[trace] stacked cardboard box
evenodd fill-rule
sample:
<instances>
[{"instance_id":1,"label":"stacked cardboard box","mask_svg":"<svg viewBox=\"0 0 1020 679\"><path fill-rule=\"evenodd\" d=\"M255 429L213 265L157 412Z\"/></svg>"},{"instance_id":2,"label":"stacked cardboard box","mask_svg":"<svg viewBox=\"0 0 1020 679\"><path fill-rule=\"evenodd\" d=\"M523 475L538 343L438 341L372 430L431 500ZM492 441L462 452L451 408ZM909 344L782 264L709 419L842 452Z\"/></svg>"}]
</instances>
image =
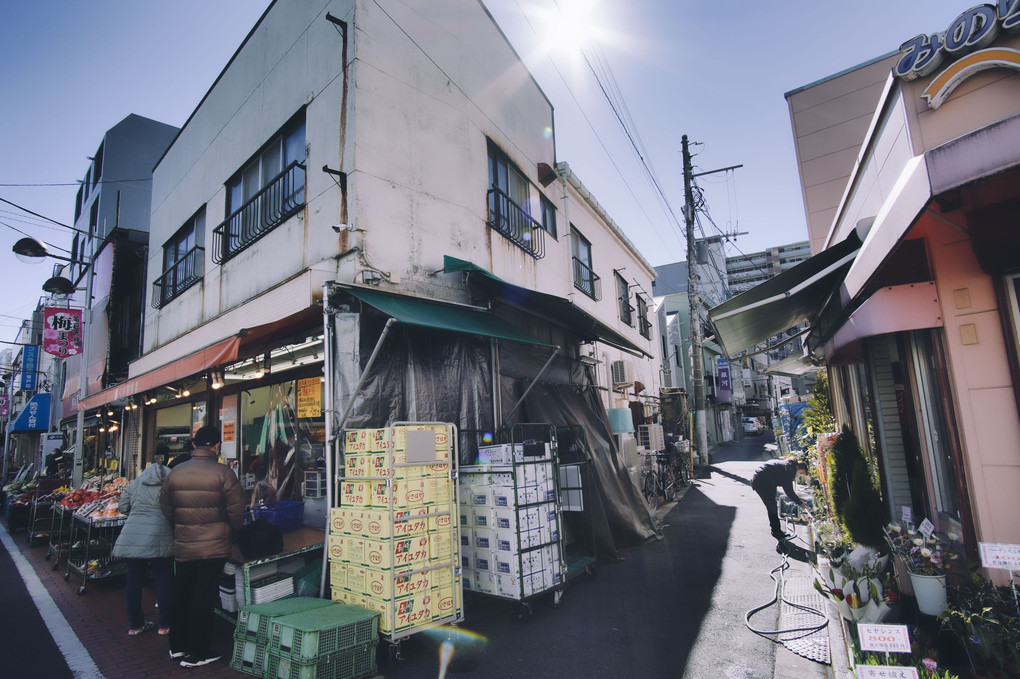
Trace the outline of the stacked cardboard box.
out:
<instances>
[{"instance_id":1,"label":"stacked cardboard box","mask_svg":"<svg viewBox=\"0 0 1020 679\"><path fill-rule=\"evenodd\" d=\"M458 516L451 470L453 452L450 440L450 425L401 425L384 429L348 430L345 434L345 472L341 487L341 506L331 509L327 549L329 557L332 599L380 613L379 633L390 635L435 622L462 618L461 585L456 575Z\"/></svg>"},{"instance_id":2,"label":"stacked cardboard box","mask_svg":"<svg viewBox=\"0 0 1020 679\"><path fill-rule=\"evenodd\" d=\"M511 460L508 464L500 463L461 468L460 476L459 510L461 527L460 551L464 588L487 594L520 600L562 585L563 571L554 462L547 457L525 458L510 445L482 447L479 459Z\"/></svg>"}]
</instances>

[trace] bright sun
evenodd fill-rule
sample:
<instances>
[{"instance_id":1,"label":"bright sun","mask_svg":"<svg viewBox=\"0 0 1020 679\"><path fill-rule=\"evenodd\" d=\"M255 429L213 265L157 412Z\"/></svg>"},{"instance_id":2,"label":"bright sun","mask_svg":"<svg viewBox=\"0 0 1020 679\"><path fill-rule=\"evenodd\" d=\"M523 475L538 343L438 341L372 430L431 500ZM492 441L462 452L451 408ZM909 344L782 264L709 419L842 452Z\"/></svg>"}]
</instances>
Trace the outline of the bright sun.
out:
<instances>
[{"instance_id":1,"label":"bright sun","mask_svg":"<svg viewBox=\"0 0 1020 679\"><path fill-rule=\"evenodd\" d=\"M547 52L561 51L576 55L592 41L601 38L596 10L601 0L556 0L551 7L547 5L541 10L536 10L536 15L543 24L545 38L544 45Z\"/></svg>"}]
</instances>

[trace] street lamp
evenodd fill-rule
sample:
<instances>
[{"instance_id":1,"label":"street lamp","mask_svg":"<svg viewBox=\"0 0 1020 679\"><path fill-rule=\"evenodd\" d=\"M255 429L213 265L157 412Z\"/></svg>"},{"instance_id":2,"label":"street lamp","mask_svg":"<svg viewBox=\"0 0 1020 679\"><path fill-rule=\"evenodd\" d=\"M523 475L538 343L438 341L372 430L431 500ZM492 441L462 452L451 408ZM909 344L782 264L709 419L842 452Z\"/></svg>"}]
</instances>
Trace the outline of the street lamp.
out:
<instances>
[{"instance_id":1,"label":"street lamp","mask_svg":"<svg viewBox=\"0 0 1020 679\"><path fill-rule=\"evenodd\" d=\"M95 253L94 240L89 238L92 251L89 258L85 292L85 300L82 318L81 360L80 365L78 403L87 397L87 363L89 338L91 323L91 314L93 271ZM51 253L44 243L30 237L24 237L15 243L12 250L19 260L28 263L40 263L47 257L69 262L74 261L70 258ZM84 426L85 412L78 407L76 423L76 439L74 461L72 469L72 486L77 488L83 481L84 442ZM44 283L43 290L50 293L69 295L76 290L74 283L63 277L52 277Z\"/></svg>"}]
</instances>

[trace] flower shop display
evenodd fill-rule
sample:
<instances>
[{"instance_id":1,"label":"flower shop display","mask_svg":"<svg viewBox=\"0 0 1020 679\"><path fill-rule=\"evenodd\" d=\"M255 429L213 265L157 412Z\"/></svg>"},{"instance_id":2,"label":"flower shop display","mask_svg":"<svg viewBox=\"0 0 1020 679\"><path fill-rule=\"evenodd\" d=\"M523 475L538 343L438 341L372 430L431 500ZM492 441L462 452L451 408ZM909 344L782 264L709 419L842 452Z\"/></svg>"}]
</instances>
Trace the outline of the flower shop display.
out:
<instances>
[{"instance_id":1,"label":"flower shop display","mask_svg":"<svg viewBox=\"0 0 1020 679\"><path fill-rule=\"evenodd\" d=\"M942 628L958 638L965 650L975 676L992 678L1015 677L1020 675L1020 609L1009 586L996 586L975 572L961 586L950 589L948 605L938 619Z\"/></svg>"},{"instance_id":2,"label":"flower shop display","mask_svg":"<svg viewBox=\"0 0 1020 679\"><path fill-rule=\"evenodd\" d=\"M913 527L892 523L885 528L886 539L894 555L901 560L910 577L910 583L920 611L925 614L938 616L946 607L946 576L952 565L963 554L958 536L952 533L946 534L932 533L930 537Z\"/></svg>"},{"instance_id":3,"label":"flower shop display","mask_svg":"<svg viewBox=\"0 0 1020 679\"><path fill-rule=\"evenodd\" d=\"M831 561L829 565L819 565L814 584L815 589L825 596L845 620L861 623L879 623L890 613L889 578L887 567L889 557L881 555L875 550L864 546L857 546L851 553L837 563Z\"/></svg>"}]
</instances>

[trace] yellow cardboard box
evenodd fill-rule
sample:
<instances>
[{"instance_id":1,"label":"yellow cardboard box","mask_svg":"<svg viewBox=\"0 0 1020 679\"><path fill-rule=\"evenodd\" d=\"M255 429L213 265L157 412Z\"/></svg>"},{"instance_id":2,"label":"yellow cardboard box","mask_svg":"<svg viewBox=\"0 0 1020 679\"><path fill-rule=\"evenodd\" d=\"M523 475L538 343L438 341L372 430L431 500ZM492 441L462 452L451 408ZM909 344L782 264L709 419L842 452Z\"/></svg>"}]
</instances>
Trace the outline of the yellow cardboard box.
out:
<instances>
[{"instance_id":1,"label":"yellow cardboard box","mask_svg":"<svg viewBox=\"0 0 1020 679\"><path fill-rule=\"evenodd\" d=\"M424 507L404 510L366 509L355 507L339 507L330 509L330 532L333 533L377 539L425 534L432 524L428 513L428 509Z\"/></svg>"},{"instance_id":2,"label":"yellow cardboard box","mask_svg":"<svg viewBox=\"0 0 1020 679\"><path fill-rule=\"evenodd\" d=\"M343 541L342 560L352 564L357 564L380 570L389 570L395 568L423 567L427 562L429 541L426 535L417 536L382 540L372 540L358 537L340 536Z\"/></svg>"},{"instance_id":3,"label":"yellow cardboard box","mask_svg":"<svg viewBox=\"0 0 1020 679\"><path fill-rule=\"evenodd\" d=\"M346 430L344 434L344 453L380 452L384 452L390 449L389 429L383 428L381 429L358 429Z\"/></svg>"}]
</instances>

